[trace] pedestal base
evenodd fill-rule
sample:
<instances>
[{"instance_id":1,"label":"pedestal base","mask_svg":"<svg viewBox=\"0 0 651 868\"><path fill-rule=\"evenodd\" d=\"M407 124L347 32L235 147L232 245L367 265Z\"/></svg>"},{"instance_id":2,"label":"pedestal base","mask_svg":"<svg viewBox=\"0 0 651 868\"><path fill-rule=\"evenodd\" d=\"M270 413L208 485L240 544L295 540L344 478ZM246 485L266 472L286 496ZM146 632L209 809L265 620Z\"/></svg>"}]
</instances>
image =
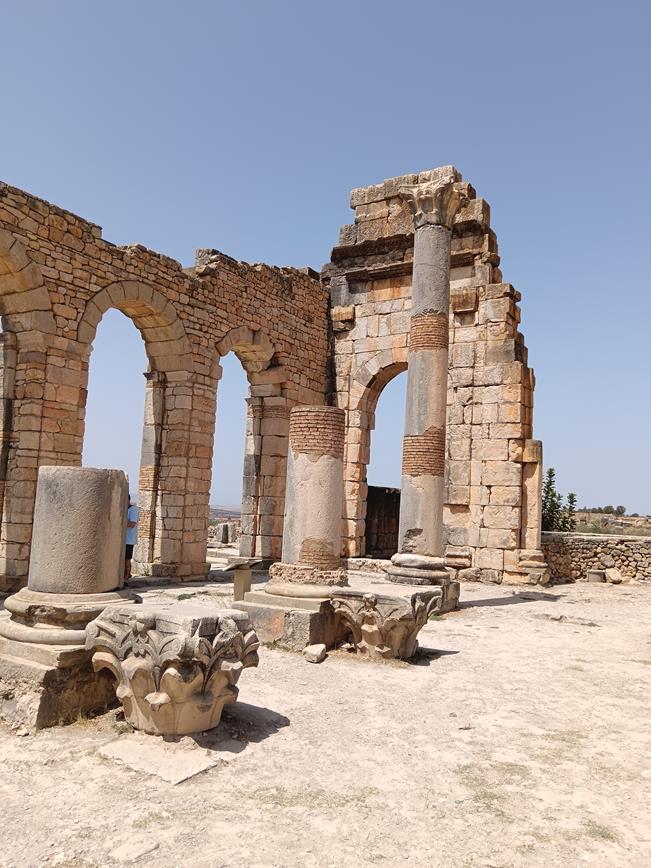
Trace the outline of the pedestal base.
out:
<instances>
[{"instance_id":1,"label":"pedestal base","mask_svg":"<svg viewBox=\"0 0 651 868\"><path fill-rule=\"evenodd\" d=\"M398 553L391 558L391 566L387 572L387 580L399 584L423 586L438 586L442 588L443 596L441 612L448 612L454 610L458 604L460 593L460 586L458 582L451 580L451 573L446 567L445 558L421 555L410 553Z\"/></svg>"},{"instance_id":2,"label":"pedestal base","mask_svg":"<svg viewBox=\"0 0 651 868\"><path fill-rule=\"evenodd\" d=\"M329 600L327 588L320 588L321 596L292 596L264 591L252 591L245 594L244 600L237 603L238 608L247 612L259 638L264 643L274 643L293 651L301 651L310 644L325 644L328 649L334 647L335 639L335 627L333 611ZM297 586L309 592L304 586Z\"/></svg>"},{"instance_id":3,"label":"pedestal base","mask_svg":"<svg viewBox=\"0 0 651 868\"><path fill-rule=\"evenodd\" d=\"M0 718L12 726L21 726L31 730L69 723L92 712L101 712L116 704L114 679L107 673L97 674L93 671L90 654L81 646L54 647L40 644L29 644L0 637Z\"/></svg>"},{"instance_id":4,"label":"pedestal base","mask_svg":"<svg viewBox=\"0 0 651 868\"><path fill-rule=\"evenodd\" d=\"M38 592L24 588L5 600L5 611L0 613L0 717L12 724L34 729L70 722L91 712L100 712L115 704L115 681L108 673L95 674L91 664L91 654L85 650L86 625L103 611L115 605L133 604L139 599L133 593L123 590L97 594L58 594Z\"/></svg>"}]
</instances>

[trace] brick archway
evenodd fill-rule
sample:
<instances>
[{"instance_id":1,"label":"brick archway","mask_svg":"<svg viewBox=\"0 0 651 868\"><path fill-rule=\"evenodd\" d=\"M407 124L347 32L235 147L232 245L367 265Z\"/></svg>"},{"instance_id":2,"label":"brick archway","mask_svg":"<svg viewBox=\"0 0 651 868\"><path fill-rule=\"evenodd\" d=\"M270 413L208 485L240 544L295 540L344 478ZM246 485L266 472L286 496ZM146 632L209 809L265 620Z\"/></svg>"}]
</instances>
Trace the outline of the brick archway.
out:
<instances>
[{"instance_id":1,"label":"brick archway","mask_svg":"<svg viewBox=\"0 0 651 868\"><path fill-rule=\"evenodd\" d=\"M371 433L375 425L375 411L379 397L386 385L397 376L407 370L407 347L399 347L379 352L366 361L351 374L350 401L347 418L344 464L344 480L343 555L349 557L359 557L365 555L365 524L368 492L367 469L370 458Z\"/></svg>"},{"instance_id":2,"label":"brick archway","mask_svg":"<svg viewBox=\"0 0 651 868\"><path fill-rule=\"evenodd\" d=\"M109 285L99 292L88 302L78 326L77 336L79 343L90 351L99 323L106 312L112 308L119 310L131 320L142 335L151 369L160 372L177 372L184 371L189 374L194 370L191 347L181 320L171 302L153 287L139 281L119 281Z\"/></svg>"},{"instance_id":3,"label":"brick archway","mask_svg":"<svg viewBox=\"0 0 651 868\"><path fill-rule=\"evenodd\" d=\"M215 346L220 359L232 351L238 358L246 372L250 388L248 397L242 494L242 533L240 541L241 555L259 557L266 563L281 557L286 466L288 442L288 417L290 403L286 393L290 377L289 371L281 364L277 364L276 348L264 330L240 326L229 330ZM217 360L218 376L221 376L221 366Z\"/></svg>"}]
</instances>

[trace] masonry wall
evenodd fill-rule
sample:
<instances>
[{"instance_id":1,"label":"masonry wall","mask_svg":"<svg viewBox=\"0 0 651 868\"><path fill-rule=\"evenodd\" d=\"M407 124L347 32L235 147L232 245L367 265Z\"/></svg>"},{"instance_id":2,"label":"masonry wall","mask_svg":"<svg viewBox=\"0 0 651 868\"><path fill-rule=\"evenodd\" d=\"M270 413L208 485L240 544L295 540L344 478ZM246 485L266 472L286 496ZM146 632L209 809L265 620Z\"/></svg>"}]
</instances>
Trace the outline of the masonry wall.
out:
<instances>
[{"instance_id":1,"label":"masonry wall","mask_svg":"<svg viewBox=\"0 0 651 868\"><path fill-rule=\"evenodd\" d=\"M476 568L489 581L521 580L521 562L529 562L540 545L541 443L532 440L534 375L527 363L527 351L520 329L520 293L502 279L496 237L491 228L489 206L467 183L464 190L470 201L457 215L452 236L450 335L445 518L448 553L456 568ZM355 223L344 227L322 276L330 283L333 342L332 400L347 411L345 471L344 554L352 558L366 555L365 522L368 491L366 477L377 400L384 386L407 366L413 249L413 220L398 192L401 185L428 181L432 172L395 178L351 193L351 206L355 213Z\"/></svg>"},{"instance_id":2,"label":"masonry wall","mask_svg":"<svg viewBox=\"0 0 651 868\"><path fill-rule=\"evenodd\" d=\"M624 576L651 581L651 537L619 536L600 534L583 534L552 532L542 532L542 547L551 570L552 578L576 581L584 577L589 569L618 568Z\"/></svg>"},{"instance_id":3,"label":"masonry wall","mask_svg":"<svg viewBox=\"0 0 651 868\"><path fill-rule=\"evenodd\" d=\"M184 269L174 260L135 244L119 248L102 239L100 227L13 187L0 184L0 309L3 325L0 388L2 407L0 466L2 500L0 538L0 588L22 584L27 574L37 467L41 464L81 464L89 360L96 328L107 309L117 308L131 318L143 337L149 361L146 386L140 488L141 517L136 555L144 571L181 577L204 573L217 386L221 371L219 357L234 350L247 371L251 387L243 507L243 551L270 559L280 556L282 530L289 408L297 403L324 404L326 387L328 294L313 271L240 263L214 250L200 250L194 268Z\"/></svg>"}]
</instances>

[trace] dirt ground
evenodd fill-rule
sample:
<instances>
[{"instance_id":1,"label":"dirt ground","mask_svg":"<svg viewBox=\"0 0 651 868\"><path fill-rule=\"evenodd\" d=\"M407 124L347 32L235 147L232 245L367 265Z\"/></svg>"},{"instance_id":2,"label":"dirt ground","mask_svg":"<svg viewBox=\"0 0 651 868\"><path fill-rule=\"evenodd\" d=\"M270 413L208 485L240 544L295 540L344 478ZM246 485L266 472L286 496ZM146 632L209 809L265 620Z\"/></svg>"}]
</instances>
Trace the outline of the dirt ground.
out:
<instances>
[{"instance_id":1,"label":"dirt ground","mask_svg":"<svg viewBox=\"0 0 651 868\"><path fill-rule=\"evenodd\" d=\"M464 585L462 610L430 621L421 634L422 652L415 664L373 664L336 653L317 666L283 650L262 648L259 668L242 673L240 702L225 713L221 726L209 735L168 745L178 756L212 757L214 767L177 785L102 756L97 750L111 741L134 739L114 711L98 719L22 736L0 731L1 866L53 866L77 868L131 864L158 866L393 866L581 866L651 866L651 725L649 683L651 670L651 585L583 585L536 590Z\"/></svg>"}]
</instances>

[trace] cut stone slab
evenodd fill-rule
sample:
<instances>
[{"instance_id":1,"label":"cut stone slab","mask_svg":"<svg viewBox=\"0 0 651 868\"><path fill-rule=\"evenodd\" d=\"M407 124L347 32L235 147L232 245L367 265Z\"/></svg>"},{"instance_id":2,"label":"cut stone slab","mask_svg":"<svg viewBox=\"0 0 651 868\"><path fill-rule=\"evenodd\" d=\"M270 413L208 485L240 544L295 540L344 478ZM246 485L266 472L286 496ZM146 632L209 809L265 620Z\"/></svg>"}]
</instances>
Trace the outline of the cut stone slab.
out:
<instances>
[{"instance_id":1,"label":"cut stone slab","mask_svg":"<svg viewBox=\"0 0 651 868\"><path fill-rule=\"evenodd\" d=\"M190 738L184 738L178 741L171 741L160 738L153 738L142 733L132 733L118 738L100 747L97 752L104 757L125 765L136 771L155 776L172 784L176 785L218 765L221 759L218 753L201 747Z\"/></svg>"},{"instance_id":2,"label":"cut stone slab","mask_svg":"<svg viewBox=\"0 0 651 868\"><path fill-rule=\"evenodd\" d=\"M301 652L307 645L324 644L328 647L333 647L335 636L334 617L329 601L325 595L321 598L307 598L280 596L268 594L263 591L252 591L245 594L244 600L237 603L238 608L248 613L259 639L266 643L276 643L291 650Z\"/></svg>"},{"instance_id":3,"label":"cut stone slab","mask_svg":"<svg viewBox=\"0 0 651 868\"><path fill-rule=\"evenodd\" d=\"M110 858L121 863L132 863L153 852L159 848L159 842L154 840L150 837L134 836L110 852Z\"/></svg>"},{"instance_id":4,"label":"cut stone slab","mask_svg":"<svg viewBox=\"0 0 651 868\"><path fill-rule=\"evenodd\" d=\"M585 578L583 581L590 583L603 583L607 581L605 571L603 570L587 570Z\"/></svg>"}]
</instances>

